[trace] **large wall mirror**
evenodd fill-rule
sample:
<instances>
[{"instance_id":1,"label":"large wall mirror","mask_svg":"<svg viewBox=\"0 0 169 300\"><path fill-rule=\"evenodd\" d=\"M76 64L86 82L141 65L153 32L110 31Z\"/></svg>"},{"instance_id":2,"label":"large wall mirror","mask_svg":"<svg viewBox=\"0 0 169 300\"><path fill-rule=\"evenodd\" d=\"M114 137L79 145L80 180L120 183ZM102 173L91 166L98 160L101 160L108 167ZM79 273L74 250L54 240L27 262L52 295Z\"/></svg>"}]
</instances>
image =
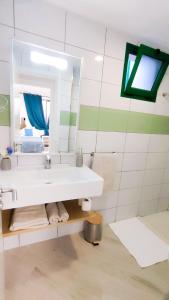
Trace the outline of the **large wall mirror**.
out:
<instances>
[{"instance_id":1,"label":"large wall mirror","mask_svg":"<svg viewBox=\"0 0 169 300\"><path fill-rule=\"evenodd\" d=\"M76 141L79 113L79 100L80 78L81 59L67 54L40 47L36 45L20 42L22 41L13 40L12 63L12 82L11 91L12 95L11 108L11 119L12 141L16 152L31 153L52 152L50 153L63 152L74 152L76 147Z\"/></svg>"}]
</instances>

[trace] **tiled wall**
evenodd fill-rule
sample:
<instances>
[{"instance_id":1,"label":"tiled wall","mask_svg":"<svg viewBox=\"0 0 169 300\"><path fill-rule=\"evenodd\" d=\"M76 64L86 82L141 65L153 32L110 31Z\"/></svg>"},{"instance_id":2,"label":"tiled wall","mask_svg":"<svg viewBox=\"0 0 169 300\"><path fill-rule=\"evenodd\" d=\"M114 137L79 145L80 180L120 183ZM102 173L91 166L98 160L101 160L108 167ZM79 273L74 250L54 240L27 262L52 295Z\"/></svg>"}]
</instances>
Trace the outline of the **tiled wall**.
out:
<instances>
[{"instance_id":1,"label":"tiled wall","mask_svg":"<svg viewBox=\"0 0 169 300\"><path fill-rule=\"evenodd\" d=\"M80 101L81 105L80 128L78 135L78 144L83 148L85 162L89 164L91 152L117 152L114 156L115 165L114 176L114 191L103 198L94 201L93 207L102 211L106 221L118 220L138 215L143 215L167 209L169 201L169 100L162 98L162 92L169 92L169 73L166 74L159 90L156 103L152 103L120 97L120 90L126 42L145 42L112 30L102 25L70 13L40 0L32 1L26 1L14 0L14 5L12 0L0 0L0 94L9 95L10 83L10 40L14 35L17 39L38 44L84 58L82 74ZM9 126L0 126L0 144L5 146L9 140ZM96 61L98 55L103 57L103 61Z\"/></svg>"}]
</instances>

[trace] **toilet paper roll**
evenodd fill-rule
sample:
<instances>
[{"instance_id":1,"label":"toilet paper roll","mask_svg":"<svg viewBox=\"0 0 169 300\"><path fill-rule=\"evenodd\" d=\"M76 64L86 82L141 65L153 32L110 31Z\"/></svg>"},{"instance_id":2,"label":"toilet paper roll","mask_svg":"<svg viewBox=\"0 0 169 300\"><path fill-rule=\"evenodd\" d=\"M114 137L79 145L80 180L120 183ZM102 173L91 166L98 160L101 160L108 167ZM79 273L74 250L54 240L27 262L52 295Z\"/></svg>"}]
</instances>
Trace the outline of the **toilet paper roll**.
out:
<instances>
[{"instance_id":1,"label":"toilet paper roll","mask_svg":"<svg viewBox=\"0 0 169 300\"><path fill-rule=\"evenodd\" d=\"M87 199L83 199L82 202L82 211L90 211L91 209L91 199L89 198Z\"/></svg>"}]
</instances>

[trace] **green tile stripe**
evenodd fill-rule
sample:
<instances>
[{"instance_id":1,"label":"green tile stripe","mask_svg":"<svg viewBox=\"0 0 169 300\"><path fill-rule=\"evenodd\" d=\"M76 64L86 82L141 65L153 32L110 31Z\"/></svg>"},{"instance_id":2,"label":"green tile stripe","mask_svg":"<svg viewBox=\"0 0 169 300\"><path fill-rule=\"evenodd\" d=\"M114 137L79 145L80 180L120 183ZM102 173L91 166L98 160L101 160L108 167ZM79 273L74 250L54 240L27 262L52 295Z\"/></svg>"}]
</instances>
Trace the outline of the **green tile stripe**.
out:
<instances>
[{"instance_id":1,"label":"green tile stripe","mask_svg":"<svg viewBox=\"0 0 169 300\"><path fill-rule=\"evenodd\" d=\"M123 132L126 130L128 118L128 111L118 110L113 110L106 108L101 108L100 107L99 112L98 131L118 131Z\"/></svg>"},{"instance_id":2,"label":"green tile stripe","mask_svg":"<svg viewBox=\"0 0 169 300\"><path fill-rule=\"evenodd\" d=\"M60 125L65 126L76 126L77 114L73 112L65 111L61 111L60 114Z\"/></svg>"},{"instance_id":3,"label":"green tile stripe","mask_svg":"<svg viewBox=\"0 0 169 300\"><path fill-rule=\"evenodd\" d=\"M70 115L70 126L76 126L77 122L77 113L73 112L71 112Z\"/></svg>"},{"instance_id":4,"label":"green tile stripe","mask_svg":"<svg viewBox=\"0 0 169 300\"><path fill-rule=\"evenodd\" d=\"M98 126L98 118L99 108L90 106L80 106L80 113L79 128L82 130L89 130L93 131L97 130Z\"/></svg>"},{"instance_id":5,"label":"green tile stripe","mask_svg":"<svg viewBox=\"0 0 169 300\"><path fill-rule=\"evenodd\" d=\"M136 133L165 134L169 134L169 116L164 116L145 113L133 112L128 111L111 109L102 107L99 108L91 106L86 106L82 105L80 109L80 115L79 130L94 131L96 130L101 131L113 132L111 131L120 132Z\"/></svg>"},{"instance_id":6,"label":"green tile stripe","mask_svg":"<svg viewBox=\"0 0 169 300\"><path fill-rule=\"evenodd\" d=\"M98 108L99 107L81 105L80 112L79 129L87 131L95 131L120 132L139 133L162 134L169 134L169 116L164 116L145 113L133 112L128 111L111 109L102 107ZM0 126L10 126L10 99L9 95L0 95ZM60 124L66 126L76 126L77 120L77 114L73 112L63 111L60 114Z\"/></svg>"},{"instance_id":7,"label":"green tile stripe","mask_svg":"<svg viewBox=\"0 0 169 300\"><path fill-rule=\"evenodd\" d=\"M10 126L10 99L9 95L0 95L0 126Z\"/></svg>"}]
</instances>

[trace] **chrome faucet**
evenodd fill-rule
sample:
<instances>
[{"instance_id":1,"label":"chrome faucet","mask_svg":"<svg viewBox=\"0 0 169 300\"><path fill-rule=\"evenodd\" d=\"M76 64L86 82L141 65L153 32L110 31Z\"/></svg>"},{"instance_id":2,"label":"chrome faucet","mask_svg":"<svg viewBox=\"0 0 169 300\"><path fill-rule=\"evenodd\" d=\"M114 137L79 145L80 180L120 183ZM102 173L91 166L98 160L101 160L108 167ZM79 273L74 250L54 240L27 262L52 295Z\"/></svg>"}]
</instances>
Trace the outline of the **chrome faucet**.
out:
<instances>
[{"instance_id":1,"label":"chrome faucet","mask_svg":"<svg viewBox=\"0 0 169 300\"><path fill-rule=\"evenodd\" d=\"M45 157L45 165L44 163L45 169L50 169L51 167L51 158L49 154L48 153Z\"/></svg>"}]
</instances>

